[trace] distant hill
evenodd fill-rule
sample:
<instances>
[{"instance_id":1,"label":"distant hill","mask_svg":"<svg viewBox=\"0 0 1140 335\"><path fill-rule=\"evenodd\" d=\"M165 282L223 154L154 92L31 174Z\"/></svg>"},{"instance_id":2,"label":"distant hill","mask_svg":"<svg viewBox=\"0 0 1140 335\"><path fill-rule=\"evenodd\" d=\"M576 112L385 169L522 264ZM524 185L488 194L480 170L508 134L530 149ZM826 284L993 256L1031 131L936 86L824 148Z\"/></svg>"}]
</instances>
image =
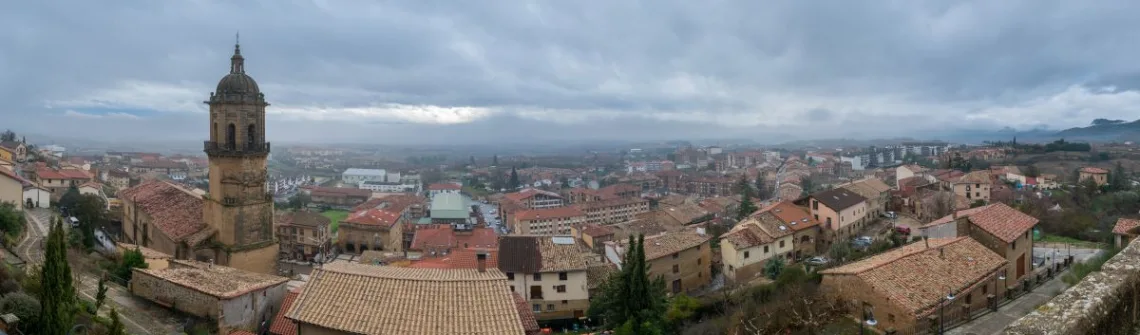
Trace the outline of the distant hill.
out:
<instances>
[{"instance_id":1,"label":"distant hill","mask_svg":"<svg viewBox=\"0 0 1140 335\"><path fill-rule=\"evenodd\" d=\"M1140 120L1128 122L1121 120L1096 119L1089 127L1079 127L1067 129L1059 132L1054 136L1070 139L1079 139L1093 141L1115 141L1140 140Z\"/></svg>"}]
</instances>

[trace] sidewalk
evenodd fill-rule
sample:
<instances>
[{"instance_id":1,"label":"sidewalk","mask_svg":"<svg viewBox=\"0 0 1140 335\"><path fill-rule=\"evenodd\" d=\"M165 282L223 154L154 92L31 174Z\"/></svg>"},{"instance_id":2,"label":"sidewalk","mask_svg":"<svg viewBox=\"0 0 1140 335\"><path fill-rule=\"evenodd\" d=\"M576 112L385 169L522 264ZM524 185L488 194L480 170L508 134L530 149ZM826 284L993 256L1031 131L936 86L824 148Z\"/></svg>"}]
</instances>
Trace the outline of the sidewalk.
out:
<instances>
[{"instance_id":1,"label":"sidewalk","mask_svg":"<svg viewBox=\"0 0 1140 335\"><path fill-rule=\"evenodd\" d=\"M983 335L1000 334L1009 324L1030 313L1056 296L1068 287L1061 279L1067 270L1040 286L1035 288L1029 293L1003 306L995 313L989 313L974 320L946 332L952 335Z\"/></svg>"}]
</instances>

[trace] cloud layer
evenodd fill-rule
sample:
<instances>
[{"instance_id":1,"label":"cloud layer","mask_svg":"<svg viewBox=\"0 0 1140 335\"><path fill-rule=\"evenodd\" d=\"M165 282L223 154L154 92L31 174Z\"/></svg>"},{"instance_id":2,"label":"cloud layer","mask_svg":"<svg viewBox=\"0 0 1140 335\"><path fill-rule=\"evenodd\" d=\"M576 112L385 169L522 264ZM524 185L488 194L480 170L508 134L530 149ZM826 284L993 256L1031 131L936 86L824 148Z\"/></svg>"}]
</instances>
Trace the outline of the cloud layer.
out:
<instances>
[{"instance_id":1,"label":"cloud layer","mask_svg":"<svg viewBox=\"0 0 1140 335\"><path fill-rule=\"evenodd\" d=\"M0 111L9 126L24 131L118 138L153 137L195 141L205 136L205 99L227 69L235 32L240 30L247 67L271 102L269 136L275 140L401 143L593 139L751 138L773 140L851 136L914 136L945 129L1063 127L1081 126L1096 118L1136 119L1140 96L1140 51L1133 41L1140 40L1140 2L1118 0L1092 3L1050 0L825 2L716 0L710 1L396 1L199 0L108 4L73 1L3 3L0 8L0 93L7 103Z\"/></svg>"}]
</instances>

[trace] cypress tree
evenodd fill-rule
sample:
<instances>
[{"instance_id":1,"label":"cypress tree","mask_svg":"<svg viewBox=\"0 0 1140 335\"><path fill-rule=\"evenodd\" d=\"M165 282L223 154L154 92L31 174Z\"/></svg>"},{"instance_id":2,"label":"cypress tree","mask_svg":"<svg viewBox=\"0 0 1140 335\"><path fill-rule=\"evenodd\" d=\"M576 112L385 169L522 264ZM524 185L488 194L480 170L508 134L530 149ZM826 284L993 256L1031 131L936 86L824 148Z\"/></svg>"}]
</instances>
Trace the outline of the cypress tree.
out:
<instances>
[{"instance_id":1,"label":"cypress tree","mask_svg":"<svg viewBox=\"0 0 1140 335\"><path fill-rule=\"evenodd\" d=\"M73 324L73 316L75 296L70 269L66 257L66 240L61 220L57 218L50 230L45 248L45 260L42 270L41 281L42 291L40 321L38 334L47 335L65 335Z\"/></svg>"},{"instance_id":2,"label":"cypress tree","mask_svg":"<svg viewBox=\"0 0 1140 335\"><path fill-rule=\"evenodd\" d=\"M112 309L110 314L111 324L108 330L108 335L126 335L125 326L121 321L119 316L116 310Z\"/></svg>"}]
</instances>

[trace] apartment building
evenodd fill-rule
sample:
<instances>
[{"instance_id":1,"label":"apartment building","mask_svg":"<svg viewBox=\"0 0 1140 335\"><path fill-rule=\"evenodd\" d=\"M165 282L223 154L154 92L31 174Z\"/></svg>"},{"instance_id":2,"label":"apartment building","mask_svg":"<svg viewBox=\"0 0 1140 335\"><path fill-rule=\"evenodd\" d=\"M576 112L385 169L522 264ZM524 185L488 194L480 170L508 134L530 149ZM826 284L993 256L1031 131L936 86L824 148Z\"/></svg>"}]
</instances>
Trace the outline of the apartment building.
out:
<instances>
[{"instance_id":1,"label":"apartment building","mask_svg":"<svg viewBox=\"0 0 1140 335\"><path fill-rule=\"evenodd\" d=\"M499 241L499 251L498 268L506 275L511 291L521 294L527 301L538 320L573 319L583 318L589 307L588 281L587 269L592 253L571 236L502 236Z\"/></svg>"},{"instance_id":2,"label":"apartment building","mask_svg":"<svg viewBox=\"0 0 1140 335\"><path fill-rule=\"evenodd\" d=\"M511 234L524 235L569 235L571 227L580 225L586 223L587 217L586 213L574 206L560 207L525 210L514 213L510 218L509 226Z\"/></svg>"},{"instance_id":3,"label":"apartment building","mask_svg":"<svg viewBox=\"0 0 1140 335\"><path fill-rule=\"evenodd\" d=\"M808 200L809 208L813 218L822 225L824 243L829 245L831 242L848 240L866 224L867 204L866 198L856 193L843 188L837 188L810 195Z\"/></svg>"},{"instance_id":4,"label":"apartment building","mask_svg":"<svg viewBox=\"0 0 1140 335\"><path fill-rule=\"evenodd\" d=\"M571 207L576 207L586 214L586 223L599 224L606 224L622 222L631 220L638 214L649 212L649 201L641 198L612 198L614 199L586 202L573 205Z\"/></svg>"},{"instance_id":5,"label":"apartment building","mask_svg":"<svg viewBox=\"0 0 1140 335\"><path fill-rule=\"evenodd\" d=\"M278 216L274 221L276 233L279 245L279 250L282 259L303 260L310 260L319 253L324 252L323 247L328 247L330 219L320 214L306 211L291 212Z\"/></svg>"}]
</instances>

